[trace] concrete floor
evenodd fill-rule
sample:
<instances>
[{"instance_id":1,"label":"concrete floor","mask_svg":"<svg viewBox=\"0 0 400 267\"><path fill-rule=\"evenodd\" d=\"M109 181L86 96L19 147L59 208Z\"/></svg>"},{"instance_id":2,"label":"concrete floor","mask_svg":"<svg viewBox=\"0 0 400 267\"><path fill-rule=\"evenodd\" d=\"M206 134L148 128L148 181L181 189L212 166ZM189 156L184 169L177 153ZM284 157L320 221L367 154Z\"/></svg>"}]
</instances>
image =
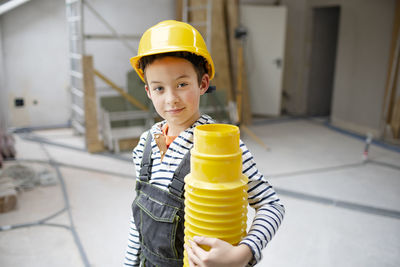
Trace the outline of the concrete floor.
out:
<instances>
[{"instance_id":1,"label":"concrete floor","mask_svg":"<svg viewBox=\"0 0 400 267\"><path fill-rule=\"evenodd\" d=\"M267 176L278 192L286 207L286 217L280 229L271 243L264 250L264 258L258 266L272 267L283 266L333 266L361 266L365 267L400 266L400 150L386 148L377 144L370 145L369 162L362 163L362 154L365 141L329 128L320 121L301 119L259 121L249 128L269 146L268 152L244 133L242 137L255 157L259 169ZM45 168L62 178L65 186L60 182L54 186L41 186L18 194L18 210L0 215L0 226L34 223L51 215L56 215L39 226L28 226L0 232L0 267L27 266L121 266L124 257L130 212L130 205L134 197L134 167L130 160L130 153L91 155L85 152L82 138L74 136L71 129L43 130L16 136L19 162L39 170ZM16 163L8 161L6 166ZM253 213L249 211L249 221ZM65 210L67 202L70 206Z\"/></svg>"}]
</instances>

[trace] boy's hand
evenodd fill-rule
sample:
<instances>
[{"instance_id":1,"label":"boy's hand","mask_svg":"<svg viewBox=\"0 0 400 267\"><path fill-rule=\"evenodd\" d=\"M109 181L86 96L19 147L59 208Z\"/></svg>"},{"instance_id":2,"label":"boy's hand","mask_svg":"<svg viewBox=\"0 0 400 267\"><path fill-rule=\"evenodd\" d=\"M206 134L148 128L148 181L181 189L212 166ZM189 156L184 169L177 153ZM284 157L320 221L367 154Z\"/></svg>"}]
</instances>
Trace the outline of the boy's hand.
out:
<instances>
[{"instance_id":1,"label":"boy's hand","mask_svg":"<svg viewBox=\"0 0 400 267\"><path fill-rule=\"evenodd\" d=\"M214 238L202 237L195 236L192 241L190 239L191 248L185 244L185 248L187 252L188 256L189 263L191 267L199 266L200 267L225 267L223 266L232 267L241 267L246 266L248 262L252 259L252 253L249 247L243 244L238 246L234 246L222 240ZM209 252L203 249L198 245L205 245L210 247Z\"/></svg>"}]
</instances>

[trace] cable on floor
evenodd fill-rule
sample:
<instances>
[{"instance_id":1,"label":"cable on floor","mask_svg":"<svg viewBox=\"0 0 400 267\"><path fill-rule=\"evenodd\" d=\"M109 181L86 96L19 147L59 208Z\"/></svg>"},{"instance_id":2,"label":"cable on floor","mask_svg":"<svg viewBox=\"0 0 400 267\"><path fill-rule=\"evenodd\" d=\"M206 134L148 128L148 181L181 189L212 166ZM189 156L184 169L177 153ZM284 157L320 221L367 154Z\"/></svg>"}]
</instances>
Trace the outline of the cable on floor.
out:
<instances>
[{"instance_id":1,"label":"cable on floor","mask_svg":"<svg viewBox=\"0 0 400 267\"><path fill-rule=\"evenodd\" d=\"M73 235L74 241L78 248L80 255L85 267L90 267L89 261L86 254L75 227L72 216L69 199L65 184L64 179L59 169L58 163L53 161L52 158L42 143L40 142L41 147L49 159L47 163L51 165L55 170L60 183L63 194L64 202L64 208L57 212L49 216L35 222L26 223L11 225L0 226L0 232L3 231L11 230L25 227L40 226L44 226L61 227L71 231L72 235ZM70 224L70 226L61 224L51 223L46 222L54 218L65 212L67 212Z\"/></svg>"},{"instance_id":2,"label":"cable on floor","mask_svg":"<svg viewBox=\"0 0 400 267\"><path fill-rule=\"evenodd\" d=\"M69 218L70 224L69 228L74 238L75 243L77 246L80 253L81 258L84 264L84 266L88 267L90 266L89 261L86 254L82 244L80 240L74 224L70 207L69 197L66 188L65 182L58 165L54 163L51 156L48 152L46 148L44 147L43 143L40 143L41 146L45 153L49 159L49 162L51 166L55 169L60 182L63 194L65 206L65 208L67 212Z\"/></svg>"}]
</instances>

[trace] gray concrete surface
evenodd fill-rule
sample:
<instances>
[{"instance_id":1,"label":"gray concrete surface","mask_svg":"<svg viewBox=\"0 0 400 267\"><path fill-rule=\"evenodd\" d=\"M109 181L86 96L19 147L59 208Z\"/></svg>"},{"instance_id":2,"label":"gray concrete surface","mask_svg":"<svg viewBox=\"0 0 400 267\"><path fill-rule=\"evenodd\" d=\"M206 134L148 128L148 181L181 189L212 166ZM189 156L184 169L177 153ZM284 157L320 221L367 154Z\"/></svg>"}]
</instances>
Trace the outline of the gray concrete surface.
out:
<instances>
[{"instance_id":1,"label":"gray concrete surface","mask_svg":"<svg viewBox=\"0 0 400 267\"><path fill-rule=\"evenodd\" d=\"M369 267L400 266L400 153L375 145L370 146L369 160L386 163L386 165L362 161L364 141L330 129L318 121L299 120L259 121L250 127L269 147L268 152L246 135L241 136L255 157L258 166L277 190L286 207L286 217L276 236L264 250L263 259L258 266L264 267L293 266L364 266ZM65 211L48 221L46 225L25 227L0 232L0 266L85 266L84 254L90 266L122 266L126 243L131 202L134 196L134 171L129 152L114 157L110 155L91 155L85 152L82 138L73 135L69 128L56 130L36 131L28 136L16 135L19 162L38 169L47 168L56 174L58 169L64 181L70 208L70 215ZM34 222L61 211L65 206L62 186L59 182L56 186L38 186L32 190L18 193L18 210L0 215L0 226L20 224ZM76 244L71 226L71 219L82 249ZM249 222L254 213L249 211ZM52 165L48 163L49 158L53 160ZM44 142L39 144L37 137Z\"/></svg>"}]
</instances>

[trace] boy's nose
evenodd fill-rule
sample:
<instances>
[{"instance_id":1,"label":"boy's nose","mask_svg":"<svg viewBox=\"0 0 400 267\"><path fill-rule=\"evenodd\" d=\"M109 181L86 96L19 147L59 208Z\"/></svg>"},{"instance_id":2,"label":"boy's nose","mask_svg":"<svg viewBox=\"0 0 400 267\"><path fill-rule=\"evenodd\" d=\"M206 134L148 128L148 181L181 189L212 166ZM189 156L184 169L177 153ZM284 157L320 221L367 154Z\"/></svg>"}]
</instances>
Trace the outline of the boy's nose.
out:
<instances>
[{"instance_id":1,"label":"boy's nose","mask_svg":"<svg viewBox=\"0 0 400 267\"><path fill-rule=\"evenodd\" d=\"M175 90L167 90L166 98L166 102L169 104L173 104L177 103L179 99L177 95L174 91Z\"/></svg>"}]
</instances>

